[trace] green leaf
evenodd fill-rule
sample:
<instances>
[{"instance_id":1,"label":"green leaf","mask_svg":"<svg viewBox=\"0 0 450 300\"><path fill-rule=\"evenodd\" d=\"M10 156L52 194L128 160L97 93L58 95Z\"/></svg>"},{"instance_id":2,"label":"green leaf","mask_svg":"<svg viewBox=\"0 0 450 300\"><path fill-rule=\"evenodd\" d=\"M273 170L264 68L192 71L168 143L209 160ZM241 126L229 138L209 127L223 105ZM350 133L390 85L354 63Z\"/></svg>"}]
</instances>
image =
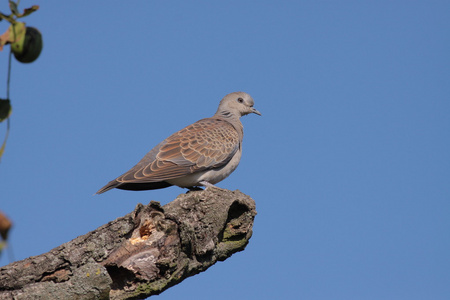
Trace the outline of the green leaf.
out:
<instances>
[{"instance_id":1,"label":"green leaf","mask_svg":"<svg viewBox=\"0 0 450 300\"><path fill-rule=\"evenodd\" d=\"M3 156L6 145L7 140L7 136L6 136L4 141L0 149L0 162L2 157ZM8 130L9 132L9 129Z\"/></svg>"},{"instance_id":2,"label":"green leaf","mask_svg":"<svg viewBox=\"0 0 450 300\"><path fill-rule=\"evenodd\" d=\"M0 99L0 122L4 121L4 120L8 119L12 111L12 107L9 99ZM7 122L7 129L5 137L2 145L0 148L0 161L4 152L9 134L9 127L10 129L9 123L9 119Z\"/></svg>"},{"instance_id":3,"label":"green leaf","mask_svg":"<svg viewBox=\"0 0 450 300\"><path fill-rule=\"evenodd\" d=\"M8 38L11 44L11 49L13 53L22 53L24 49L25 38L26 34L26 27L25 23L21 22L17 22L15 23L10 25L9 30L9 36Z\"/></svg>"},{"instance_id":4,"label":"green leaf","mask_svg":"<svg viewBox=\"0 0 450 300\"><path fill-rule=\"evenodd\" d=\"M7 119L10 115L12 111L12 107L9 99L0 99L0 122L2 122Z\"/></svg>"},{"instance_id":5,"label":"green leaf","mask_svg":"<svg viewBox=\"0 0 450 300\"><path fill-rule=\"evenodd\" d=\"M18 15L20 14L16 3L15 2L10 0L9 3L9 4L11 11L14 15Z\"/></svg>"},{"instance_id":6,"label":"green leaf","mask_svg":"<svg viewBox=\"0 0 450 300\"><path fill-rule=\"evenodd\" d=\"M6 122L8 122L6 134L2 145L0 148L0 162L5 149L7 140L8 139L10 126L9 125L9 120Z\"/></svg>"},{"instance_id":7,"label":"green leaf","mask_svg":"<svg viewBox=\"0 0 450 300\"><path fill-rule=\"evenodd\" d=\"M28 15L29 15L35 11L36 11L40 8L39 7L38 5L33 5L32 7L24 9L24 12L21 14L17 15L17 17L24 17Z\"/></svg>"}]
</instances>

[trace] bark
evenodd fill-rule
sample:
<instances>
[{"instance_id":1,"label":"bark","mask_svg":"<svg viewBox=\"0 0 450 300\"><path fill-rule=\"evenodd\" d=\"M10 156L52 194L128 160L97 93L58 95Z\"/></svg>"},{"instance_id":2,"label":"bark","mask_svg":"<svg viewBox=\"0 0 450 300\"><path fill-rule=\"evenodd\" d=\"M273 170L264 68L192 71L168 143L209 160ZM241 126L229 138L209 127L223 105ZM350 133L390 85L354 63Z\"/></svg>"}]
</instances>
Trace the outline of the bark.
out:
<instances>
[{"instance_id":1,"label":"bark","mask_svg":"<svg viewBox=\"0 0 450 300\"><path fill-rule=\"evenodd\" d=\"M189 277L204 271L218 261L223 261L235 252L244 250L252 234L253 221L256 213L254 200L239 191L228 191L215 188L208 188L203 191L196 191L180 195L173 201L161 207L159 202L151 201L149 205L138 204L134 211L54 249L46 253L19 261L0 268L0 299L142 299L159 293Z\"/></svg>"}]
</instances>

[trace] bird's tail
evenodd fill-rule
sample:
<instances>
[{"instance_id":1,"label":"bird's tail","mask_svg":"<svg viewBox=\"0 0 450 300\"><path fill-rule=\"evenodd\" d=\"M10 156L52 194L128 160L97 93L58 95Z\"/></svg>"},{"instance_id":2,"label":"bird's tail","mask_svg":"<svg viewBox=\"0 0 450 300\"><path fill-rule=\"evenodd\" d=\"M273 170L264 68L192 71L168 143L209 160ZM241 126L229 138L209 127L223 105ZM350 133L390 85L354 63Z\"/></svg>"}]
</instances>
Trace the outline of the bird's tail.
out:
<instances>
[{"instance_id":1,"label":"bird's tail","mask_svg":"<svg viewBox=\"0 0 450 300\"><path fill-rule=\"evenodd\" d=\"M95 194L101 194L112 189L117 187L121 185L122 183L114 179L107 184L96 192Z\"/></svg>"}]
</instances>

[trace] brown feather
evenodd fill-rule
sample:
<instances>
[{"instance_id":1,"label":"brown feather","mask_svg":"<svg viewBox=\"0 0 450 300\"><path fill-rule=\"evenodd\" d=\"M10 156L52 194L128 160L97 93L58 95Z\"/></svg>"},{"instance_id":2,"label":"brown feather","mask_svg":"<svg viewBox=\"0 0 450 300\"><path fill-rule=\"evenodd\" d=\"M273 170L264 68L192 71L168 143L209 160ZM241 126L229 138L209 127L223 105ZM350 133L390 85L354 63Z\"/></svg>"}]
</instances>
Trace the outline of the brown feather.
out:
<instances>
[{"instance_id":1,"label":"brown feather","mask_svg":"<svg viewBox=\"0 0 450 300\"><path fill-rule=\"evenodd\" d=\"M117 178L117 181L123 183L155 182L167 180L187 175L199 171L211 168L217 168L228 162L237 150L239 145L239 136L237 132L231 124L224 120L215 118L207 118L199 121L175 133L166 139L164 144L157 153L155 160L151 161L143 166L139 163L128 172Z\"/></svg>"}]
</instances>

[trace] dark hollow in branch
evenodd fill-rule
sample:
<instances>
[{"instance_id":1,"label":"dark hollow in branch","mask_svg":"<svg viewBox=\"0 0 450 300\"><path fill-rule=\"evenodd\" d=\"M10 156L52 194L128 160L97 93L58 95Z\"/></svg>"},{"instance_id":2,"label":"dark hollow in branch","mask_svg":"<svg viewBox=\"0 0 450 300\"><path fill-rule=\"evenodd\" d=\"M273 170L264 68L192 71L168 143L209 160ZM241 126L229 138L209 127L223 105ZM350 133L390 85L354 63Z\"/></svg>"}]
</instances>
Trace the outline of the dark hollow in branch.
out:
<instances>
[{"instance_id":1,"label":"dark hollow in branch","mask_svg":"<svg viewBox=\"0 0 450 300\"><path fill-rule=\"evenodd\" d=\"M200 273L218 261L223 261L234 253L244 250L252 234L252 227L256 213L254 200L239 191L228 191L215 188L208 188L203 191L195 191L180 195L173 201L162 207L158 202L151 201L149 205L138 204L133 212L106 224L91 232L53 249L47 253L10 264L0 269L0 299L141 299L158 294L188 277Z\"/></svg>"}]
</instances>

